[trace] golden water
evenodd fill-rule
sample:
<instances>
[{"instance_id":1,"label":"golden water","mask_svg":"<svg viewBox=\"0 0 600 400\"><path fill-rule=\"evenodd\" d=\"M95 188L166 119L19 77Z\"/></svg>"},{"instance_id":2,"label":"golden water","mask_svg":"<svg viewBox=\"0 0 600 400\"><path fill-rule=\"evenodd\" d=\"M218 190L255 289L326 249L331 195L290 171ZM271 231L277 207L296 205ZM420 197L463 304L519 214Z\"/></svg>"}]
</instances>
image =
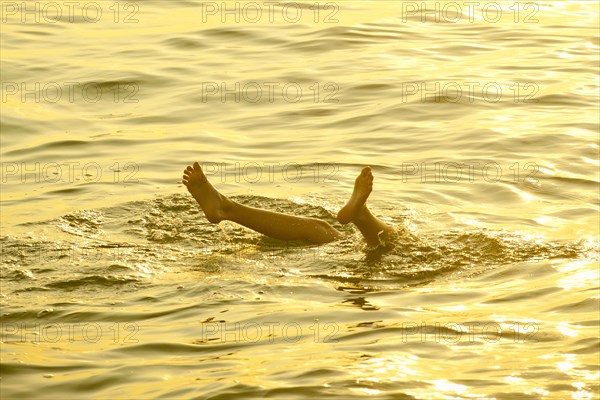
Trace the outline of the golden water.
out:
<instances>
[{"instance_id":1,"label":"golden water","mask_svg":"<svg viewBox=\"0 0 600 400\"><path fill-rule=\"evenodd\" d=\"M599 5L596 1L483 2L471 9L467 2L346 1L301 3L165 1L86 1L71 9L66 2L1 2L2 281L1 398L392 398L598 398L599 302L598 247L599 221ZM317 247L278 243L228 222L210 226L179 181L183 167L196 160L202 162L209 178L222 192L250 205L324 218L346 233L348 239ZM405 226L417 236L388 253L363 247L357 231L336 225L334 214L350 195L354 177L365 164L373 168L376 183L369 204L374 213L394 224Z\"/></svg>"}]
</instances>

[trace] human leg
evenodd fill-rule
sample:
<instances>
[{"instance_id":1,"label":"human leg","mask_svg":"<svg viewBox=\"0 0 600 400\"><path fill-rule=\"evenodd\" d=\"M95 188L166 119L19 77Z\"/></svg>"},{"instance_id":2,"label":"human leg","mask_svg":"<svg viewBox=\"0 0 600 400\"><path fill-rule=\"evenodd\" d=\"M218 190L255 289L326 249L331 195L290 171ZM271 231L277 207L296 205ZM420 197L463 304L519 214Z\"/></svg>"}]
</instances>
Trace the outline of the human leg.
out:
<instances>
[{"instance_id":1,"label":"human leg","mask_svg":"<svg viewBox=\"0 0 600 400\"><path fill-rule=\"evenodd\" d=\"M207 219L212 223L218 223L223 220L229 220L254 230L270 237L281 240L301 240L316 244L326 243L341 238L342 234L325 221L313 218L294 216L247 206L237 203L218 192L207 179L197 161L193 166L189 166L184 170L183 183L198 203L204 212Z\"/></svg>"},{"instance_id":2,"label":"human leg","mask_svg":"<svg viewBox=\"0 0 600 400\"><path fill-rule=\"evenodd\" d=\"M380 244L382 240L388 239L394 231L392 227L374 216L367 207L366 202L372 190L373 178L372 172L370 167L365 167L356 179L354 189L350 199L347 203L338 213L337 218L340 223L347 224L351 222L355 224L369 245L376 245Z\"/></svg>"}]
</instances>

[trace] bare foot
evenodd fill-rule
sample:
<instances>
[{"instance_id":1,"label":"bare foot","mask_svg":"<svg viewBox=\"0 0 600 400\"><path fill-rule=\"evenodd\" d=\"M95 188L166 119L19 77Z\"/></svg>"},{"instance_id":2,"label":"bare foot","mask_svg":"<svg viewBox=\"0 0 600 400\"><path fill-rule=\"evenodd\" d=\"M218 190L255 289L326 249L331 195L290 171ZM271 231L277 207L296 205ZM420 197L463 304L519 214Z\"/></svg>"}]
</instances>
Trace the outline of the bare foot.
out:
<instances>
[{"instance_id":1,"label":"bare foot","mask_svg":"<svg viewBox=\"0 0 600 400\"><path fill-rule=\"evenodd\" d=\"M361 172L355 181L354 189L350 199L344 207L338 212L337 217L338 221L342 224L347 224L353 221L361 215L366 209L366 201L372 191L373 177L370 167L366 166Z\"/></svg>"},{"instance_id":2,"label":"bare foot","mask_svg":"<svg viewBox=\"0 0 600 400\"><path fill-rule=\"evenodd\" d=\"M188 190L196 200L202 209L209 222L214 223L218 223L226 218L227 211L231 206L231 201L217 191L207 179L197 161L192 166L189 166L184 170L182 183L186 186Z\"/></svg>"}]
</instances>

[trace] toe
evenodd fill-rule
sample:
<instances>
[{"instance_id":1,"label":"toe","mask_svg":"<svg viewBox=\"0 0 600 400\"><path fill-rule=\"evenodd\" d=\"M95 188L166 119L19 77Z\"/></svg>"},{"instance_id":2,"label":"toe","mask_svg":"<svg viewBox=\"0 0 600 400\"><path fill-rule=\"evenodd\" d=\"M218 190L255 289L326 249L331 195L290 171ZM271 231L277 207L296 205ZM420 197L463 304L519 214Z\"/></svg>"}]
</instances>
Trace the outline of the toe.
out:
<instances>
[{"instance_id":1,"label":"toe","mask_svg":"<svg viewBox=\"0 0 600 400\"><path fill-rule=\"evenodd\" d=\"M198 162L194 162L193 167L194 170L198 172L201 171L201 168Z\"/></svg>"}]
</instances>

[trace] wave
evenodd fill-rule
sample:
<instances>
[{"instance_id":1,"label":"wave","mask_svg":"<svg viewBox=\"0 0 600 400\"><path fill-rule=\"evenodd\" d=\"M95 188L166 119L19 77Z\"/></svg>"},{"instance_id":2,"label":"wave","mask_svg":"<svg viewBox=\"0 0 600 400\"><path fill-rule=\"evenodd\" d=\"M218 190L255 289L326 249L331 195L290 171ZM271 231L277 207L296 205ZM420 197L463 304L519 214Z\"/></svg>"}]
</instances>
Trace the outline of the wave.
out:
<instances>
[{"instance_id":1,"label":"wave","mask_svg":"<svg viewBox=\"0 0 600 400\"><path fill-rule=\"evenodd\" d=\"M352 227L339 225L329 209L309 204L257 196L237 196L236 200L247 205L324 219L346 234L346 239L320 246L311 246L300 243L289 243L270 239L233 223L211 224L207 222L190 196L181 194L157 198L153 200L130 203L98 210L84 210L66 214L57 219L27 226L54 236L54 240L42 240L32 235L28 238L5 237L1 239L3 269L2 278L7 284L7 293L20 293L34 291L52 291L65 292L99 290L109 291L134 290L141 285L149 285L166 270L203 271L230 269L232 274L244 270L243 279L253 283L261 278L258 272L248 267L249 263L271 269L269 274L275 276L290 268L300 268L301 274L320 278L338 285L353 284L409 286L426 284L451 277L469 277L506 264L561 258L566 259L593 257L593 250L587 242L550 241L513 232L476 229L468 231L456 228L415 236L405 228L394 243L373 249L364 246L359 234ZM401 228L405 222L402 217L393 217L391 222Z\"/></svg>"}]
</instances>

